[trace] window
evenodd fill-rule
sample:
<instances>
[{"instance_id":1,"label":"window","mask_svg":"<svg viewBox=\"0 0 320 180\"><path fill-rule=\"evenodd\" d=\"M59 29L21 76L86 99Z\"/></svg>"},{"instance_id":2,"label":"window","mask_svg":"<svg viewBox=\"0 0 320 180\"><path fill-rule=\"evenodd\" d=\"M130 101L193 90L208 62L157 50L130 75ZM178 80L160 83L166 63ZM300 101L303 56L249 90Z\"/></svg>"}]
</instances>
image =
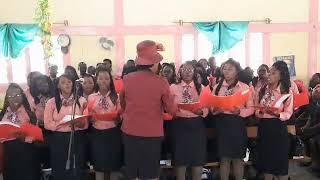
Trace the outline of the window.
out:
<instances>
[{"instance_id":1,"label":"window","mask_svg":"<svg viewBox=\"0 0 320 180\"><path fill-rule=\"evenodd\" d=\"M245 41L243 40L239 42L238 42L235 46L226 52L222 53L219 53L215 55L217 63L219 66L224 62L230 58L232 58L238 62L239 62L242 68L244 68L246 67L245 60Z\"/></svg>"},{"instance_id":2,"label":"window","mask_svg":"<svg viewBox=\"0 0 320 180\"><path fill-rule=\"evenodd\" d=\"M0 58L0 68L1 66L0 75L0 83L8 83L7 74L7 60L3 58Z\"/></svg>"},{"instance_id":3,"label":"window","mask_svg":"<svg viewBox=\"0 0 320 180\"><path fill-rule=\"evenodd\" d=\"M250 51L250 66L254 71L255 75L256 75L258 67L262 64L263 64L263 34L261 33L250 33L249 36L250 44L250 48L249 53Z\"/></svg>"},{"instance_id":4,"label":"window","mask_svg":"<svg viewBox=\"0 0 320 180\"><path fill-rule=\"evenodd\" d=\"M44 74L46 73L46 63L44 59L44 53L40 38L36 37L34 41L27 46L29 52L29 56L27 59L30 59L30 62L26 62L26 50L23 50L21 54L18 58L6 60L6 58L0 58L0 67L2 67L0 74L0 83L7 83L9 82L7 77L9 72L7 72L8 61L10 61L12 69L12 81L16 83L26 83L27 81L26 77L29 72L27 72L27 64L30 63L30 67L30 71L38 71ZM58 75L63 73L64 66L63 55L57 42L57 36L52 36L53 48L53 56L49 60L49 64L54 64L58 66Z\"/></svg>"},{"instance_id":5,"label":"window","mask_svg":"<svg viewBox=\"0 0 320 180\"><path fill-rule=\"evenodd\" d=\"M243 40L239 42L233 47L233 48L228 51L223 53L219 53L214 55L216 59L217 65L219 66L225 61L229 58L232 58L239 62L243 68L245 65L245 41ZM199 57L208 58L211 56L212 56L212 50L213 46L212 44L203 33L199 33L198 40L199 53Z\"/></svg>"},{"instance_id":6,"label":"window","mask_svg":"<svg viewBox=\"0 0 320 180\"><path fill-rule=\"evenodd\" d=\"M184 63L184 62L193 60L195 58L194 55L195 54L194 49L194 36L191 34L184 34L182 37L182 63Z\"/></svg>"},{"instance_id":7,"label":"window","mask_svg":"<svg viewBox=\"0 0 320 180\"><path fill-rule=\"evenodd\" d=\"M261 33L250 33L249 36L250 45L249 54L250 59L249 66L255 71L255 73L258 68L263 62L263 40L262 42L263 34ZM245 42L245 38L243 38L243 40L239 42L232 48L226 52L222 53L219 53L214 55L216 59L218 67L219 66L220 66L222 62L226 61L228 58L232 58L239 62L244 69L246 67ZM198 49L199 57L209 58L212 54L212 46L211 42L207 39L205 35L201 33L199 33L198 39L198 43L199 51Z\"/></svg>"},{"instance_id":8,"label":"window","mask_svg":"<svg viewBox=\"0 0 320 180\"><path fill-rule=\"evenodd\" d=\"M46 73L46 63L44 59L44 53L41 42L41 39L38 37L28 46L30 50L29 49L30 55L30 59L31 71L38 71L44 74ZM58 44L57 40L58 36L53 36L52 39L53 47L52 49L53 55L49 60L49 64L47 65L57 65L58 67L58 76L62 74L63 72L64 67L63 55L61 51L61 47Z\"/></svg>"},{"instance_id":9,"label":"window","mask_svg":"<svg viewBox=\"0 0 320 180\"><path fill-rule=\"evenodd\" d=\"M33 71L38 71L44 74L46 73L45 67L44 52L42 47L41 40L38 36L33 42L28 45L29 49L30 61L30 70Z\"/></svg>"},{"instance_id":10,"label":"window","mask_svg":"<svg viewBox=\"0 0 320 180\"><path fill-rule=\"evenodd\" d=\"M198 35L198 52L199 58L206 58L206 59L210 57L211 55L212 57L212 48L213 48L212 44L207 38L204 34L200 33Z\"/></svg>"},{"instance_id":11,"label":"window","mask_svg":"<svg viewBox=\"0 0 320 180\"><path fill-rule=\"evenodd\" d=\"M26 66L25 53L21 53L21 54L22 55L15 59L12 59L10 60L12 65L12 74L13 82L18 83L26 83L27 81L27 70Z\"/></svg>"}]
</instances>

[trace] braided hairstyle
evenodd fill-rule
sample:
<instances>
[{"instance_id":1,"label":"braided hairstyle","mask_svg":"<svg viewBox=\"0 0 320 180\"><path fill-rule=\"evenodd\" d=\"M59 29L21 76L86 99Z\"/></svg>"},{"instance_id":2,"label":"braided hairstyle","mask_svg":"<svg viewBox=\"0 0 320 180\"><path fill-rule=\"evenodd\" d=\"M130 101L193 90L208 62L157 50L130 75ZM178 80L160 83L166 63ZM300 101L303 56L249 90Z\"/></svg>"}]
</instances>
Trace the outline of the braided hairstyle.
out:
<instances>
[{"instance_id":1,"label":"braided hairstyle","mask_svg":"<svg viewBox=\"0 0 320 180\"><path fill-rule=\"evenodd\" d=\"M289 93L291 85L290 76L289 70L287 64L283 61L277 61L271 66L273 67L280 72L280 78L279 82L280 86L280 90L281 94L285 94ZM265 85L260 89L259 96L259 102L260 102L265 93L267 85Z\"/></svg>"},{"instance_id":2,"label":"braided hairstyle","mask_svg":"<svg viewBox=\"0 0 320 180\"><path fill-rule=\"evenodd\" d=\"M107 72L109 74L110 80L110 98L113 104L115 105L117 104L118 96L117 92L116 91L114 83L113 78L110 71L106 68L102 68L98 69L98 70L96 74L96 78L98 79L99 74L102 72ZM98 93L99 89L98 83L97 82L96 90Z\"/></svg>"},{"instance_id":3,"label":"braided hairstyle","mask_svg":"<svg viewBox=\"0 0 320 180\"><path fill-rule=\"evenodd\" d=\"M22 98L22 104L29 117L31 123L35 125L36 125L37 121L36 115L31 111L30 105L24 92L20 86L18 84L14 83L10 83L8 88L6 92L4 103L2 110L0 113L0 121L1 121L9 106L9 103L7 95L9 90L13 89L17 89L21 92Z\"/></svg>"},{"instance_id":4,"label":"braided hairstyle","mask_svg":"<svg viewBox=\"0 0 320 180\"><path fill-rule=\"evenodd\" d=\"M79 98L77 97L75 97L75 90L76 86L74 76L73 76L69 74L64 74L60 76L57 81L57 83L58 85L62 77L66 78L72 82L72 90L73 90L72 94L73 94L76 101L76 103L80 109L81 106L79 100ZM59 113L61 109L62 103L61 97L60 96L61 92L59 88L56 88L55 99L56 108L58 112Z\"/></svg>"}]
</instances>

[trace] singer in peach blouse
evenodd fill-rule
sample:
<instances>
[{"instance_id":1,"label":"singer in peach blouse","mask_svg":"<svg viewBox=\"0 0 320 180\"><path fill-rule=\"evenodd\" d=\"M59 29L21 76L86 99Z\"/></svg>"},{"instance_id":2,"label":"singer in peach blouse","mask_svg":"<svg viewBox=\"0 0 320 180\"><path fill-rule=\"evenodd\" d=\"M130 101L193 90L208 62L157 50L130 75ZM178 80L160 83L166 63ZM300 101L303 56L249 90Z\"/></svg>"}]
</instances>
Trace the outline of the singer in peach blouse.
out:
<instances>
[{"instance_id":1,"label":"singer in peach blouse","mask_svg":"<svg viewBox=\"0 0 320 180\"><path fill-rule=\"evenodd\" d=\"M10 107L8 107L2 118L1 122L10 122L19 125L19 126L26 123L30 123L30 119L28 114L23 106L20 106L16 111L12 111Z\"/></svg>"},{"instance_id":2,"label":"singer in peach blouse","mask_svg":"<svg viewBox=\"0 0 320 180\"><path fill-rule=\"evenodd\" d=\"M26 136L22 133L14 133L12 139L8 139L3 143L4 153L4 165L3 178L11 180L31 180L40 179L40 162L38 161L39 155L37 150L33 143L31 138ZM19 85L11 83L7 89L6 96L3 109L0 113L0 118L1 122L9 122L17 125L21 125L27 123L36 124L36 118L34 114L31 110L27 99L25 94Z\"/></svg>"},{"instance_id":3,"label":"singer in peach blouse","mask_svg":"<svg viewBox=\"0 0 320 180\"><path fill-rule=\"evenodd\" d=\"M99 114L113 112L119 112L121 108L119 98L116 102L116 104L113 104L112 100L110 98L110 91L103 95L99 92L89 95L88 100L88 104L92 105L92 107L86 107L90 109L89 115L91 113L95 113ZM116 127L116 122L114 121L104 121L94 120L93 118L92 126L96 129L101 130L110 129Z\"/></svg>"},{"instance_id":4,"label":"singer in peach blouse","mask_svg":"<svg viewBox=\"0 0 320 180\"><path fill-rule=\"evenodd\" d=\"M111 180L116 179L116 171L119 171L122 165L122 144L121 133L120 129L117 125L118 117L110 121L97 120L93 118L92 127L90 130L90 148L92 163L94 165L94 169L96 173L96 180L104 180L105 176L109 175ZM98 92L93 94L89 95L88 100L88 105L87 109L89 114L98 114L114 112L119 112L120 108L120 102L114 84L110 71L107 69L99 68L96 73L97 77Z\"/></svg>"},{"instance_id":5,"label":"singer in peach blouse","mask_svg":"<svg viewBox=\"0 0 320 180\"><path fill-rule=\"evenodd\" d=\"M224 80L217 95L220 96L225 96L232 95L237 92L243 92L249 89L249 86L239 81L236 84L233 88L229 89L228 88L230 85L225 81ZM239 114L238 112L224 111L216 111L212 113L216 114L220 113L227 114L231 114L238 115L244 118L245 118L253 114L254 114L254 106L253 95L251 95L245 105L239 108ZM213 91L211 92L215 93L218 86L217 84L213 89Z\"/></svg>"},{"instance_id":6,"label":"singer in peach blouse","mask_svg":"<svg viewBox=\"0 0 320 180\"><path fill-rule=\"evenodd\" d=\"M206 108L190 110L185 110L180 108L176 114L174 118L170 123L169 127L169 131L172 139L173 161L177 170L176 173L177 179L181 179L186 176L186 171L187 167L192 167L192 176L200 179L202 168L206 161L206 129L204 123L204 119L208 114L208 109ZM203 88L197 78L198 74L196 72L194 67L191 62L186 62L181 68L178 81L180 83L171 85L170 89L171 93L174 97L174 101L177 105L181 103L188 104L198 102L201 91Z\"/></svg>"},{"instance_id":7,"label":"singer in peach blouse","mask_svg":"<svg viewBox=\"0 0 320 180\"><path fill-rule=\"evenodd\" d=\"M247 145L247 135L244 118L254 114L253 99L254 98L250 97L249 98L245 105L241 107L236 107L231 111L225 111L217 107L212 108L212 113L216 115L215 118L216 126L218 137L218 154L220 158L220 172L222 180L228 180L230 171L230 164L234 165L233 172L236 179L243 179L243 159L245 156ZM241 92L249 89L248 85L238 81L238 76L242 69L239 63L232 59L230 59L223 63L222 72L223 76L218 84L214 86L212 93L217 96L228 96L232 95L237 92Z\"/></svg>"},{"instance_id":8,"label":"singer in peach blouse","mask_svg":"<svg viewBox=\"0 0 320 180\"><path fill-rule=\"evenodd\" d=\"M277 108L279 112L279 115L272 114L268 114L266 111L262 111L258 109L255 112L256 117L266 119L278 118L282 121L286 121L290 119L293 113L293 97L291 89L290 91L290 96L281 103L279 105L281 106L277 107ZM265 90L265 93L263 97L262 96L260 102L259 99L259 93L258 91L255 95L255 105L256 107L269 108L273 107L280 99L283 95L284 94L281 94L280 86L279 86L275 89L271 89L268 85Z\"/></svg>"},{"instance_id":9,"label":"singer in peach blouse","mask_svg":"<svg viewBox=\"0 0 320 180\"><path fill-rule=\"evenodd\" d=\"M199 102L199 95L195 86L194 82L192 82L189 84L188 84L183 81L180 83L171 85L170 89L172 94L174 97L174 101L176 104L185 103L192 103ZM193 112L181 109L179 109L179 110L176 114L177 117L190 118L194 118L198 117L200 116L196 114ZM182 92L186 91L184 90L189 88L190 90L190 97L189 102L185 100L184 93ZM206 117L208 114L208 109L206 108L204 108L200 110L204 111L202 115L200 115L202 117ZM200 85L201 89L205 88L204 87Z\"/></svg>"},{"instance_id":10,"label":"singer in peach blouse","mask_svg":"<svg viewBox=\"0 0 320 180\"><path fill-rule=\"evenodd\" d=\"M285 121L289 120L293 112L293 96L290 78L289 71L286 63L282 61L278 61L273 64L270 70L270 74L268 76L267 86L261 88L259 92L256 94L255 101L255 105L262 107L256 110L256 116L261 119L258 128L258 134L259 140L258 149L258 153L264 155L258 157L257 162L258 171L262 172L267 180L275 178L280 180L288 179L288 167L289 163L288 158L290 144L288 135L287 126Z\"/></svg>"},{"instance_id":11,"label":"singer in peach blouse","mask_svg":"<svg viewBox=\"0 0 320 180\"><path fill-rule=\"evenodd\" d=\"M84 130L88 128L88 122L85 118L80 121L76 121L73 123L74 127L74 134L72 143L74 148L71 149L71 156L68 160L68 153L71 133L72 129L70 123L61 126L61 122L65 116L72 115L74 103L75 105L75 115L82 115L83 111L86 106L86 100L82 97L75 98L73 94L75 87L81 85L77 85L73 77L63 73L58 80L58 91L54 98L49 100L46 105L44 115L44 127L51 132L48 137L49 141L50 154L50 158L52 170L52 175L54 179L79 179L83 176L85 176L85 172L87 136L87 132ZM66 162L70 162L69 166L66 168ZM74 166L77 171L72 171Z\"/></svg>"},{"instance_id":12,"label":"singer in peach blouse","mask_svg":"<svg viewBox=\"0 0 320 180\"><path fill-rule=\"evenodd\" d=\"M65 116L72 115L73 106L74 102L74 97L72 96L68 97L70 98L65 98L60 95L61 101L61 108L59 112L56 107L56 102L55 98L50 99L47 103L45 108L44 115L44 127L48 130L60 132L69 132L71 131L71 127L69 124L63 125L60 124ZM85 98L81 97L80 96L79 101L80 106L76 105L75 111L75 115L81 115L83 114L84 106L87 104ZM88 121L84 121L84 123L82 127L75 127L75 130L83 130L88 128Z\"/></svg>"}]
</instances>

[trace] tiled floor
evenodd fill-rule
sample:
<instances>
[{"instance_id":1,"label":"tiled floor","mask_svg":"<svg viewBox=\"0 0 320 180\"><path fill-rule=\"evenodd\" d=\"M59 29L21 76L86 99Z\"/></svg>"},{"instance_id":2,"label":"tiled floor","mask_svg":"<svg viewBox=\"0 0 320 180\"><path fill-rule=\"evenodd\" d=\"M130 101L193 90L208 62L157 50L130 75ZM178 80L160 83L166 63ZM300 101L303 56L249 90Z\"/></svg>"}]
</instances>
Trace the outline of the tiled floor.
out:
<instances>
[{"instance_id":1,"label":"tiled floor","mask_svg":"<svg viewBox=\"0 0 320 180\"><path fill-rule=\"evenodd\" d=\"M318 177L317 177L311 173L309 171L307 167L301 167L295 162L290 162L289 167L289 172L291 180L320 180L320 178Z\"/></svg>"},{"instance_id":2,"label":"tiled floor","mask_svg":"<svg viewBox=\"0 0 320 180\"><path fill-rule=\"evenodd\" d=\"M309 171L307 167L301 167L297 165L298 164L294 162L290 162L289 168L289 172L291 180L320 180L320 178L318 177L317 177L311 173ZM3 180L2 176L0 174L0 180Z\"/></svg>"}]
</instances>

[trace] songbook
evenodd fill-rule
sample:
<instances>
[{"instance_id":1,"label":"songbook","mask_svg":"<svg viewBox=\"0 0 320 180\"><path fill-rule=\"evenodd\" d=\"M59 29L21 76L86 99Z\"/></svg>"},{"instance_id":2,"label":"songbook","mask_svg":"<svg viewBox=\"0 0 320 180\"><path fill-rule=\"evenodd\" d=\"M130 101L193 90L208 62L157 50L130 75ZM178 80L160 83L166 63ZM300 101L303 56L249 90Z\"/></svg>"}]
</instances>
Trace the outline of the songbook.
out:
<instances>
[{"instance_id":1,"label":"songbook","mask_svg":"<svg viewBox=\"0 0 320 180\"><path fill-rule=\"evenodd\" d=\"M178 104L178 107L181 109L193 112L194 111L202 108L201 104L199 103L201 102L195 102L193 103L182 103Z\"/></svg>"},{"instance_id":2,"label":"songbook","mask_svg":"<svg viewBox=\"0 0 320 180\"><path fill-rule=\"evenodd\" d=\"M285 101L292 95L290 94L287 94L283 95L275 102L273 106L269 107L262 106L258 105L260 106L254 106L255 109L257 109L262 112L266 112L268 110L272 111L277 112L280 110L281 106L284 102Z\"/></svg>"},{"instance_id":3,"label":"songbook","mask_svg":"<svg viewBox=\"0 0 320 180\"><path fill-rule=\"evenodd\" d=\"M21 131L25 133L26 133L27 136L33 138L33 140L42 141L44 141L43 132L42 134L42 129L37 126L33 125L29 123L28 123L21 125Z\"/></svg>"},{"instance_id":4,"label":"songbook","mask_svg":"<svg viewBox=\"0 0 320 180\"><path fill-rule=\"evenodd\" d=\"M163 113L163 120L168 121L173 119L173 116L168 113Z\"/></svg>"},{"instance_id":5,"label":"songbook","mask_svg":"<svg viewBox=\"0 0 320 180\"><path fill-rule=\"evenodd\" d=\"M123 88L124 84L123 86L123 80L121 79L115 79L114 81L114 85L117 93L120 93Z\"/></svg>"},{"instance_id":6,"label":"songbook","mask_svg":"<svg viewBox=\"0 0 320 180\"><path fill-rule=\"evenodd\" d=\"M107 112L97 113L93 111L93 106L95 102L96 101L89 101L87 107L84 111L83 113L85 116L89 116L93 117L93 120L100 121L115 121L118 116L118 113L119 115L121 110L112 112ZM95 113L92 113L93 112Z\"/></svg>"},{"instance_id":7,"label":"songbook","mask_svg":"<svg viewBox=\"0 0 320 180\"><path fill-rule=\"evenodd\" d=\"M252 88L250 88L244 91L235 93L235 94L228 96L220 96L212 95L212 94L210 90L211 89L205 88L201 94L200 97L200 103L202 106L218 108L226 111L230 111L234 109L234 108L238 108L244 105L248 100L252 93Z\"/></svg>"},{"instance_id":8,"label":"songbook","mask_svg":"<svg viewBox=\"0 0 320 180\"><path fill-rule=\"evenodd\" d=\"M88 117L88 115L74 115L74 118L73 115L67 115L60 121L59 125L65 125L69 124L73 122L77 122L86 121Z\"/></svg>"},{"instance_id":9,"label":"songbook","mask_svg":"<svg viewBox=\"0 0 320 180\"><path fill-rule=\"evenodd\" d=\"M0 139L1 141L14 138L13 134L19 132L20 130L20 126L16 124L9 122L0 122Z\"/></svg>"},{"instance_id":10,"label":"songbook","mask_svg":"<svg viewBox=\"0 0 320 180\"><path fill-rule=\"evenodd\" d=\"M293 98L294 108L295 110L302 106L309 104L309 92L307 87L305 86L303 81L299 80L294 80L294 81L298 88L300 93L296 94L294 94Z\"/></svg>"},{"instance_id":11,"label":"songbook","mask_svg":"<svg viewBox=\"0 0 320 180\"><path fill-rule=\"evenodd\" d=\"M279 109L284 102L286 100L292 95L290 94L284 94L286 95L282 95L277 101L274 105L273 107L278 108Z\"/></svg>"},{"instance_id":12,"label":"songbook","mask_svg":"<svg viewBox=\"0 0 320 180\"><path fill-rule=\"evenodd\" d=\"M203 88L200 95L199 99L199 103L200 102L202 106L206 107L210 107L210 103L212 95L211 89L207 86L208 87Z\"/></svg>"},{"instance_id":13,"label":"songbook","mask_svg":"<svg viewBox=\"0 0 320 180\"><path fill-rule=\"evenodd\" d=\"M309 104L309 96L308 92L302 92L298 94L294 94L293 99L294 109L296 109L302 106Z\"/></svg>"},{"instance_id":14,"label":"songbook","mask_svg":"<svg viewBox=\"0 0 320 180\"><path fill-rule=\"evenodd\" d=\"M15 139L14 134L17 133L22 133L26 135L26 137L29 137L33 139L33 140L44 141L43 136L41 128L38 127L29 123L24 124L20 126L16 124L9 122L0 122L0 141L10 140L11 139Z\"/></svg>"},{"instance_id":15,"label":"songbook","mask_svg":"<svg viewBox=\"0 0 320 180\"><path fill-rule=\"evenodd\" d=\"M92 114L93 119L97 121L115 121L118 116L118 112L108 112L104 113L96 113Z\"/></svg>"}]
</instances>

